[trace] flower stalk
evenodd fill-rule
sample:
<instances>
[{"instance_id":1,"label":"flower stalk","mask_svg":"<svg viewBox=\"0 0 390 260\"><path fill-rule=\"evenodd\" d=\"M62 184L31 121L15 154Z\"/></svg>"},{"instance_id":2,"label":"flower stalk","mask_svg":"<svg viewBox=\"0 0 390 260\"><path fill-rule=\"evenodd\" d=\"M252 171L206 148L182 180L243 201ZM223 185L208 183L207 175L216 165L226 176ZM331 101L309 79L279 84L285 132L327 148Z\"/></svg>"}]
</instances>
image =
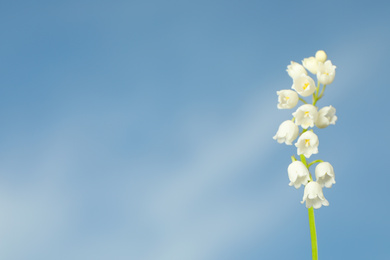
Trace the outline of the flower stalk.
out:
<instances>
[{"instance_id":1,"label":"flower stalk","mask_svg":"<svg viewBox=\"0 0 390 260\"><path fill-rule=\"evenodd\" d=\"M331 164L320 159L309 162L306 160L314 154L318 154L319 139L312 129L315 127L322 129L335 124L337 119L335 107L329 106L320 109L316 106L317 102L323 97L327 85L333 82L335 75L335 67L331 61L327 59L327 54L323 51L318 51L314 57L305 58L302 62L303 66L297 63L292 61L291 65L287 66L287 72L294 82L291 88L295 91L287 90L277 91L279 103L277 107L280 109L290 109L296 106L299 100L304 103L292 114L293 118L282 123L279 128L277 133L273 138L279 142L291 145L294 140L298 138L295 144L299 158L291 157L292 162L288 167L288 176L290 181L289 185L298 189L304 185L304 194L301 203L305 203L308 210L310 232L312 249L312 260L318 260L318 249L314 210L329 205L329 202L325 199L322 188L331 188L335 181L334 169ZM315 169L315 181L309 170L310 166L318 163ZM317 76L317 85L314 81L308 74L306 70ZM312 96L312 104L309 104L303 97Z\"/></svg>"},{"instance_id":2,"label":"flower stalk","mask_svg":"<svg viewBox=\"0 0 390 260\"><path fill-rule=\"evenodd\" d=\"M311 241L312 249L312 259L314 260L318 260L318 251L317 238L315 222L314 210L312 206L311 208L308 209L309 222L310 230Z\"/></svg>"},{"instance_id":3,"label":"flower stalk","mask_svg":"<svg viewBox=\"0 0 390 260\"><path fill-rule=\"evenodd\" d=\"M309 167L314 164L317 163L323 162L323 160L314 160L316 161L312 161L312 162L308 164L308 168Z\"/></svg>"}]
</instances>

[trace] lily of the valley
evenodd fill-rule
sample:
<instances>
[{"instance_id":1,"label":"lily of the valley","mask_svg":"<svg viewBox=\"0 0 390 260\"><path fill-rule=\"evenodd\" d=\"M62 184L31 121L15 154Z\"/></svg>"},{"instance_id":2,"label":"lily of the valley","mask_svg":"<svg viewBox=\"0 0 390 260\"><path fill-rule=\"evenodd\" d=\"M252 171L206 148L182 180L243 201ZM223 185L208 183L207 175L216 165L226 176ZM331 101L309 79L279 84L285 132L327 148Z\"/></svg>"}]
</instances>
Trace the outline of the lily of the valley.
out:
<instances>
[{"instance_id":1,"label":"lily of the valley","mask_svg":"<svg viewBox=\"0 0 390 260\"><path fill-rule=\"evenodd\" d=\"M310 104L304 104L297 109L296 112L292 113L292 114L295 118L295 123L298 125L302 126L302 128L306 129L309 127L313 127L317 119L318 115L317 108L314 106Z\"/></svg>"},{"instance_id":2,"label":"lily of the valley","mask_svg":"<svg viewBox=\"0 0 390 260\"><path fill-rule=\"evenodd\" d=\"M278 109L290 109L296 106L299 100L298 94L294 91L290 90L279 90L281 91L277 91L278 99L278 106L277 104Z\"/></svg>"},{"instance_id":3,"label":"lily of the valley","mask_svg":"<svg viewBox=\"0 0 390 260\"><path fill-rule=\"evenodd\" d=\"M307 72L304 67L300 64L296 62L292 61L291 60L291 65L288 65L286 70L291 78L294 79L294 78L303 74L307 75Z\"/></svg>"},{"instance_id":4,"label":"lily of the valley","mask_svg":"<svg viewBox=\"0 0 390 260\"><path fill-rule=\"evenodd\" d=\"M317 74L317 78L320 83L324 85L328 85L332 83L334 80L335 76L335 72L336 66L332 65L331 61L329 60L328 60L324 62L326 63L319 63L318 66Z\"/></svg>"},{"instance_id":5,"label":"lily of the valley","mask_svg":"<svg viewBox=\"0 0 390 260\"><path fill-rule=\"evenodd\" d=\"M318 147L319 143L318 136L312 132L310 131L306 131L308 132L305 132L300 136L295 144L297 148L297 154L299 155L303 154L306 158L308 158L313 154L317 154L318 152Z\"/></svg>"},{"instance_id":6,"label":"lily of the valley","mask_svg":"<svg viewBox=\"0 0 390 260\"><path fill-rule=\"evenodd\" d=\"M337 116L335 115L336 111L336 109L335 108L331 106L326 106L328 107L323 107L323 108L319 110L317 118L315 122L315 125L319 128L325 128L331 124L335 124L337 120Z\"/></svg>"},{"instance_id":7,"label":"lily of the valley","mask_svg":"<svg viewBox=\"0 0 390 260\"><path fill-rule=\"evenodd\" d=\"M308 170L306 166L300 161L293 161L288 167L288 176L290 181L289 186L294 186L297 190L302 185L306 185L310 179L309 175L310 175Z\"/></svg>"},{"instance_id":8,"label":"lily of the valley","mask_svg":"<svg viewBox=\"0 0 390 260\"><path fill-rule=\"evenodd\" d=\"M335 176L333 166L328 162L322 162L318 164L315 169L315 174L317 182L323 187L330 188L332 187L332 184L335 184Z\"/></svg>"},{"instance_id":9,"label":"lily of the valley","mask_svg":"<svg viewBox=\"0 0 390 260\"><path fill-rule=\"evenodd\" d=\"M299 93L300 95L305 97L309 96L313 94L316 88L314 80L309 76L305 74L301 74L293 79L293 83L292 88L293 89Z\"/></svg>"},{"instance_id":10,"label":"lily of the valley","mask_svg":"<svg viewBox=\"0 0 390 260\"><path fill-rule=\"evenodd\" d=\"M299 129L297 125L295 124L290 120L286 120L280 125L276 134L273 138L275 141L276 139L278 143L284 143L288 145L292 145L292 143L297 137L299 133Z\"/></svg>"},{"instance_id":11,"label":"lily of the valley","mask_svg":"<svg viewBox=\"0 0 390 260\"><path fill-rule=\"evenodd\" d=\"M314 181L311 181L305 186L303 200L301 201L302 205L305 201L306 203L306 207L309 208L314 207L312 208L317 209L321 207L323 205L328 207L329 203L325 198L323 194L322 188L320 184Z\"/></svg>"},{"instance_id":12,"label":"lily of the valley","mask_svg":"<svg viewBox=\"0 0 390 260\"><path fill-rule=\"evenodd\" d=\"M303 66L313 74L317 74L317 73L319 62L315 57L308 57L310 58L306 58L303 60L302 61Z\"/></svg>"}]
</instances>

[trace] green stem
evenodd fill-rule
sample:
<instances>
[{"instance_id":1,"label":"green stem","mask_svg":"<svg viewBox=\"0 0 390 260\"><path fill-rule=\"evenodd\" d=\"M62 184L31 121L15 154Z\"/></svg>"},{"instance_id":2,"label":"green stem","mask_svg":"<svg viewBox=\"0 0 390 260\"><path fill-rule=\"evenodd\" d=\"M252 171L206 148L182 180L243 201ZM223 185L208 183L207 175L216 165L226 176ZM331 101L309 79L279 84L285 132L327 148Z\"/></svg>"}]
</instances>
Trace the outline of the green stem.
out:
<instances>
[{"instance_id":1,"label":"green stem","mask_svg":"<svg viewBox=\"0 0 390 260\"><path fill-rule=\"evenodd\" d=\"M309 222L311 239L312 251L312 259L314 260L318 260L318 252L317 239L315 222L314 211L313 207L312 207L308 209Z\"/></svg>"},{"instance_id":2,"label":"green stem","mask_svg":"<svg viewBox=\"0 0 390 260\"><path fill-rule=\"evenodd\" d=\"M318 82L316 90L316 98L318 98L320 87L320 82Z\"/></svg>"},{"instance_id":3,"label":"green stem","mask_svg":"<svg viewBox=\"0 0 390 260\"><path fill-rule=\"evenodd\" d=\"M317 239L315 222L314 211L313 207L312 207L308 209L309 222L311 239L312 251L312 260L318 260L318 252ZM313 97L312 102L313 106L315 106L318 100L321 99L325 90L326 85L324 85L320 94L320 83L319 81L315 92L314 94L313 92ZM301 153L300 158L303 164L309 169L309 167L315 163L320 162L324 162L321 160L316 160L308 164L307 163L305 156ZM313 179L309 171L310 182L314 180ZM303 133L307 131L307 129L305 129L301 132ZM293 156L292 159L293 161Z\"/></svg>"},{"instance_id":4,"label":"green stem","mask_svg":"<svg viewBox=\"0 0 390 260\"><path fill-rule=\"evenodd\" d=\"M299 100L303 102L304 104L308 104L304 99L299 97Z\"/></svg>"},{"instance_id":5,"label":"green stem","mask_svg":"<svg viewBox=\"0 0 390 260\"><path fill-rule=\"evenodd\" d=\"M323 162L323 160L316 160L308 164L308 168L309 167L314 164L316 163Z\"/></svg>"},{"instance_id":6,"label":"green stem","mask_svg":"<svg viewBox=\"0 0 390 260\"><path fill-rule=\"evenodd\" d=\"M302 154L301 153L300 157L303 164L308 168L308 167L305 156Z\"/></svg>"},{"instance_id":7,"label":"green stem","mask_svg":"<svg viewBox=\"0 0 390 260\"><path fill-rule=\"evenodd\" d=\"M313 105L314 107L319 99L317 97L313 97Z\"/></svg>"},{"instance_id":8,"label":"green stem","mask_svg":"<svg viewBox=\"0 0 390 260\"><path fill-rule=\"evenodd\" d=\"M313 105L315 105L320 98L319 95L320 86L320 82L318 82L318 85L317 85L315 93L313 93Z\"/></svg>"},{"instance_id":9,"label":"green stem","mask_svg":"<svg viewBox=\"0 0 390 260\"><path fill-rule=\"evenodd\" d=\"M309 167L306 160L305 156L302 154L300 156L301 161L307 168L308 170L309 168ZM310 172L309 171L309 175L311 182L313 180Z\"/></svg>"},{"instance_id":10,"label":"green stem","mask_svg":"<svg viewBox=\"0 0 390 260\"><path fill-rule=\"evenodd\" d=\"M318 260L318 252L317 239L315 222L314 211L313 207L312 207L308 209L309 221L310 230L312 249L312 259L314 260ZM300 156L302 162L308 169L309 167L309 165L307 164L305 156L302 153ZM309 172L310 179L311 181L313 180L311 175Z\"/></svg>"},{"instance_id":11,"label":"green stem","mask_svg":"<svg viewBox=\"0 0 390 260\"><path fill-rule=\"evenodd\" d=\"M327 85L324 85L319 96L318 100L321 99L324 93L326 86Z\"/></svg>"}]
</instances>

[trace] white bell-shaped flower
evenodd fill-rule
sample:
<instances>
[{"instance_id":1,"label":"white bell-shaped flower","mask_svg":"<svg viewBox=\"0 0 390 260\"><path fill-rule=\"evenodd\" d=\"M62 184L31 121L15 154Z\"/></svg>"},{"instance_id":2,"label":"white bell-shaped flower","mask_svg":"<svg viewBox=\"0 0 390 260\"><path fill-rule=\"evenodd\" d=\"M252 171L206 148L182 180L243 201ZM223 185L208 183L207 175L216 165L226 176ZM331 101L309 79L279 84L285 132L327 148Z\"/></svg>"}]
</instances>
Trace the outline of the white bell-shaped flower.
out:
<instances>
[{"instance_id":1,"label":"white bell-shaped flower","mask_svg":"<svg viewBox=\"0 0 390 260\"><path fill-rule=\"evenodd\" d=\"M335 184L335 176L333 166L328 162L322 162L318 164L315 169L315 174L317 182L323 187L330 188L332 187L332 184Z\"/></svg>"},{"instance_id":2,"label":"white bell-shaped flower","mask_svg":"<svg viewBox=\"0 0 390 260\"><path fill-rule=\"evenodd\" d=\"M316 121L315 120L315 125L319 128L325 128L331 124L335 124L337 120L337 116L335 115L336 111L336 109L335 108L331 106L326 106L328 107L324 107L318 111L318 115Z\"/></svg>"},{"instance_id":3,"label":"white bell-shaped flower","mask_svg":"<svg viewBox=\"0 0 390 260\"><path fill-rule=\"evenodd\" d=\"M326 63L319 63L317 73L317 79L320 83L324 85L328 85L332 83L334 80L335 76L335 72L336 66L332 65L331 61L329 60L328 60L324 62Z\"/></svg>"},{"instance_id":4,"label":"white bell-shaped flower","mask_svg":"<svg viewBox=\"0 0 390 260\"><path fill-rule=\"evenodd\" d=\"M286 70L291 78L294 79L294 78L303 74L307 75L307 72L304 67L300 64L296 62L292 61L291 60L291 65L288 65Z\"/></svg>"},{"instance_id":5,"label":"white bell-shaped flower","mask_svg":"<svg viewBox=\"0 0 390 260\"><path fill-rule=\"evenodd\" d=\"M294 91L292 90L279 90L281 91L277 91L278 99L278 106L277 104L278 109L290 109L296 106L299 100L298 94Z\"/></svg>"},{"instance_id":6,"label":"white bell-shaped flower","mask_svg":"<svg viewBox=\"0 0 390 260\"><path fill-rule=\"evenodd\" d=\"M302 61L303 66L313 74L317 74L318 67L320 62L314 57L308 57L310 58L306 58L303 60Z\"/></svg>"},{"instance_id":7,"label":"white bell-shaped flower","mask_svg":"<svg viewBox=\"0 0 390 260\"><path fill-rule=\"evenodd\" d=\"M297 137L299 133L299 129L297 125L295 124L290 120L286 120L280 125L278 130L276 134L273 138L275 141L276 139L278 143L283 143L283 142L288 145L292 145L292 143Z\"/></svg>"},{"instance_id":8,"label":"white bell-shaped flower","mask_svg":"<svg viewBox=\"0 0 390 260\"><path fill-rule=\"evenodd\" d=\"M309 127L313 127L317 119L318 115L317 108L314 106L310 104L304 104L297 109L296 112L292 113L292 114L295 118L295 123L298 125L302 126L302 128L306 129Z\"/></svg>"},{"instance_id":9,"label":"white bell-shaped flower","mask_svg":"<svg viewBox=\"0 0 390 260\"><path fill-rule=\"evenodd\" d=\"M305 97L309 96L313 94L316 88L314 80L309 76L304 74L301 74L301 75L294 78L293 81L292 89L293 89L299 93L300 95Z\"/></svg>"},{"instance_id":10,"label":"white bell-shaped flower","mask_svg":"<svg viewBox=\"0 0 390 260\"><path fill-rule=\"evenodd\" d=\"M310 179L309 175L309 171L305 165L300 161L293 161L288 167L288 176L290 181L289 186L294 186L297 190L302 185L306 185Z\"/></svg>"},{"instance_id":11,"label":"white bell-shaped flower","mask_svg":"<svg viewBox=\"0 0 390 260\"><path fill-rule=\"evenodd\" d=\"M310 131L307 131L300 136L295 144L297 148L297 154L299 155L303 154L306 158L308 158L313 154L317 154L318 150L319 140L317 135Z\"/></svg>"},{"instance_id":12,"label":"white bell-shaped flower","mask_svg":"<svg viewBox=\"0 0 390 260\"><path fill-rule=\"evenodd\" d=\"M322 205L327 206L329 206L329 202L324 197L321 185L314 181L311 181L305 186L303 200L301 201L302 205L305 201L306 203L306 207L309 208L313 207L315 209L319 209Z\"/></svg>"}]
</instances>

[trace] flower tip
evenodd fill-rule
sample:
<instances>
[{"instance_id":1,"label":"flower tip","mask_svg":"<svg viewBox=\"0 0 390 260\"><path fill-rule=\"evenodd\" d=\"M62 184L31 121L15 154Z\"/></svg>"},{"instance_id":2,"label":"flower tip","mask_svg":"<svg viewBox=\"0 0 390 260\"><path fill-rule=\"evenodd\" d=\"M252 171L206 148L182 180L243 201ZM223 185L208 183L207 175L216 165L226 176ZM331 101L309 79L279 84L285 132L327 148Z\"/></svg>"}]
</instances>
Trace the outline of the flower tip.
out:
<instances>
[{"instance_id":1,"label":"flower tip","mask_svg":"<svg viewBox=\"0 0 390 260\"><path fill-rule=\"evenodd\" d=\"M326 51L320 50L318 52L317 50L315 57L317 61L321 62L325 62L327 59L327 54L324 52Z\"/></svg>"}]
</instances>

